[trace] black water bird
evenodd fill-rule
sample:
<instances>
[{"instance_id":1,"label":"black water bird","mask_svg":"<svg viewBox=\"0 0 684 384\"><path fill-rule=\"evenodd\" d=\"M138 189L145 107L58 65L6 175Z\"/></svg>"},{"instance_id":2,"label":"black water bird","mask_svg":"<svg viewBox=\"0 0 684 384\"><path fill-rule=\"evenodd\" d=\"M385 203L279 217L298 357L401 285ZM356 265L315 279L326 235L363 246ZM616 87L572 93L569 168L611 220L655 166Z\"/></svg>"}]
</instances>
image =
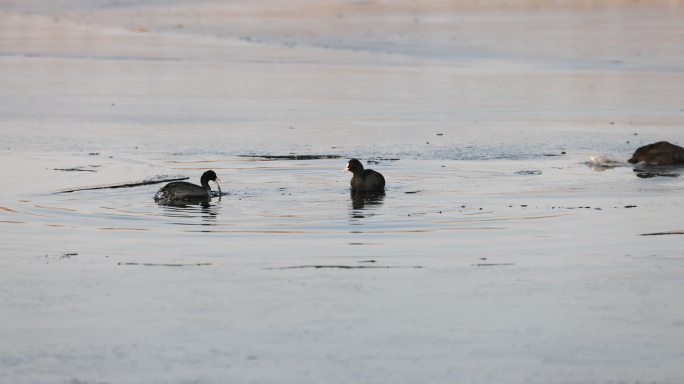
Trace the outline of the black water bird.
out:
<instances>
[{"instance_id":1,"label":"black water bird","mask_svg":"<svg viewBox=\"0 0 684 384\"><path fill-rule=\"evenodd\" d=\"M219 183L219 179L214 171L210 170L203 173L200 180L202 186L186 182L171 182L160 189L155 195L154 200L161 204L175 204L208 202L211 198L211 188L209 185L209 181L215 182L218 188L219 196L221 195L221 188Z\"/></svg>"},{"instance_id":2,"label":"black water bird","mask_svg":"<svg viewBox=\"0 0 684 384\"><path fill-rule=\"evenodd\" d=\"M384 191L385 184L385 180L382 174L371 169L365 169L360 161L356 159L350 159L344 170L352 172L353 176L350 183L353 191Z\"/></svg>"}]
</instances>

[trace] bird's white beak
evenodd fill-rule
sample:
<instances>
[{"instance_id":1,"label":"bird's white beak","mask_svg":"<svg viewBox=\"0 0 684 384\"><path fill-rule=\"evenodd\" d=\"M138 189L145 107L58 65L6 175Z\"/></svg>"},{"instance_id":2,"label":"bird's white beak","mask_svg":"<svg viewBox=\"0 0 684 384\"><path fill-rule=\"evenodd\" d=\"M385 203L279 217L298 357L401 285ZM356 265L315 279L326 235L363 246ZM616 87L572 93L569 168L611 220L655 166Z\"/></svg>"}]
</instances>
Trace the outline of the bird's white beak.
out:
<instances>
[{"instance_id":1,"label":"bird's white beak","mask_svg":"<svg viewBox=\"0 0 684 384\"><path fill-rule=\"evenodd\" d=\"M222 192L221 187L219 181L220 181L218 177L217 177L215 181L216 184L219 192L219 198L222 194Z\"/></svg>"},{"instance_id":2,"label":"bird's white beak","mask_svg":"<svg viewBox=\"0 0 684 384\"><path fill-rule=\"evenodd\" d=\"M348 162L343 171L344 172L349 172L349 165Z\"/></svg>"}]
</instances>

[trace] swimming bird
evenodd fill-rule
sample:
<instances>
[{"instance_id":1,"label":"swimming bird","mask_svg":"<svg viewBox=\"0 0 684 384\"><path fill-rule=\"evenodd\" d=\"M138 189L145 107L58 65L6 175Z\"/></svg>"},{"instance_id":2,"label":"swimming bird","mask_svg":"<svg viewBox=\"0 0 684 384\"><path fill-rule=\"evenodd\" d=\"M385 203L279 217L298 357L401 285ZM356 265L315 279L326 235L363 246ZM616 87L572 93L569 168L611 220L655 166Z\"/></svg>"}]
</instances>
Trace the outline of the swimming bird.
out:
<instances>
[{"instance_id":1,"label":"swimming bird","mask_svg":"<svg viewBox=\"0 0 684 384\"><path fill-rule=\"evenodd\" d=\"M211 197L211 189L209 185L209 181L214 181L218 187L219 195L221 194L221 188L219 183L219 179L213 170L207 170L201 177L201 186L186 182L172 182L164 186L156 193L154 198L158 203L165 204L192 202L208 202Z\"/></svg>"},{"instance_id":2,"label":"swimming bird","mask_svg":"<svg viewBox=\"0 0 684 384\"><path fill-rule=\"evenodd\" d=\"M360 161L356 159L350 159L344 171L349 171L353 173L353 176L350 183L353 191L384 191L385 181L383 175L371 169L365 169Z\"/></svg>"}]
</instances>

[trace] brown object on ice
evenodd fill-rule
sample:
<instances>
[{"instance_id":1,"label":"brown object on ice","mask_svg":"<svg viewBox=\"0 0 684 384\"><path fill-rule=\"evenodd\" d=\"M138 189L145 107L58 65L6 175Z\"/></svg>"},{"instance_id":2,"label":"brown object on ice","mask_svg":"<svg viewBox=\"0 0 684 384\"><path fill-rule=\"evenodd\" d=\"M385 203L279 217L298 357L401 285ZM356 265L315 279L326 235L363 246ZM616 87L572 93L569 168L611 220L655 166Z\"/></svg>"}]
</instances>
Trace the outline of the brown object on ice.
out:
<instances>
[{"instance_id":1,"label":"brown object on ice","mask_svg":"<svg viewBox=\"0 0 684 384\"><path fill-rule=\"evenodd\" d=\"M638 148L627 162L634 163L645 162L649 165L661 165L684 164L684 148L670 143L666 141L661 141Z\"/></svg>"}]
</instances>

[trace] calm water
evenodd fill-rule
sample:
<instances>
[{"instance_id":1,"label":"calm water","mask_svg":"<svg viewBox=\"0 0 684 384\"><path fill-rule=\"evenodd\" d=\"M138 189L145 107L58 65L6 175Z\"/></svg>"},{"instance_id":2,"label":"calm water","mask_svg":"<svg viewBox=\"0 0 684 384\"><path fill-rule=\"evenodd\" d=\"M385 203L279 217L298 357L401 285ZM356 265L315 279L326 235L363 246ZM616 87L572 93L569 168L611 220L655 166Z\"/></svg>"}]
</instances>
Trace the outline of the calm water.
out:
<instances>
[{"instance_id":1,"label":"calm water","mask_svg":"<svg viewBox=\"0 0 684 384\"><path fill-rule=\"evenodd\" d=\"M604 231L625 230L623 241L632 241L637 232L678 229L676 220L663 219L658 225L643 226L633 222L621 222L624 217L648 217L679 208L675 194L682 189L679 177L638 178L631 167L624 166L600 172L583 163L584 155L565 155L526 159L472 160L379 160L365 166L381 170L389 181L386 195L356 200L349 190L349 175L342 172L346 159L290 160L268 160L244 157L169 156L146 161L137 154L135 166L123 165L102 155L81 155L83 167L94 171L57 171L45 162L39 181L31 189L4 196L0 213L7 238L3 245L9 251L36 255L75 252L150 258L161 261L168 257L246 257L279 255L286 260L304 256L321 257L323 262L326 256L413 256L418 263L423 255L449 257L456 248L473 247L471 258L498 252L505 240L521 244L536 242L545 247L560 248L573 246L574 238L588 229L583 222L588 219L602 223L589 231L597 238ZM155 174L142 175L150 170L165 170L159 174L189 176L194 183L205 169L214 169L222 180L224 195L205 206L170 207L157 205L152 198L162 184L126 188L89 190L64 193L60 190L102 185L98 181L112 177L107 184L142 180ZM131 172L130 179L110 174L128 166L143 171ZM571 237L564 228L574 226ZM624 206L637 205L629 212ZM538 235L545 230L552 232L544 236ZM45 185L62 186L47 189Z\"/></svg>"}]
</instances>

